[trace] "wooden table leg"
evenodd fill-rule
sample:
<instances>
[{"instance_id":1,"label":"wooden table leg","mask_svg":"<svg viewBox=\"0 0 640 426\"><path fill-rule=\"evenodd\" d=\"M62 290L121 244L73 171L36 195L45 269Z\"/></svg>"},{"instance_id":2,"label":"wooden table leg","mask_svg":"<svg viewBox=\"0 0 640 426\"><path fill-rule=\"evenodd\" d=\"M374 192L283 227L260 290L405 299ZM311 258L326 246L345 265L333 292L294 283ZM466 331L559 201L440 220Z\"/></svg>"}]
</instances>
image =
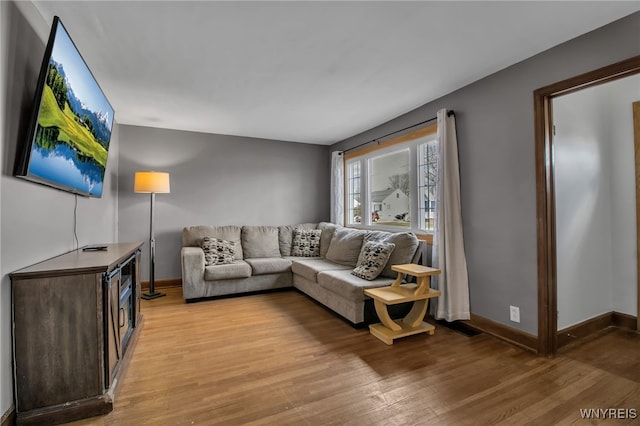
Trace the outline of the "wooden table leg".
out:
<instances>
[{"instance_id":1,"label":"wooden table leg","mask_svg":"<svg viewBox=\"0 0 640 426\"><path fill-rule=\"evenodd\" d=\"M374 304L376 312L382 324L389 329L394 331L398 331L403 328L398 324L390 317L387 309L387 305L377 300L374 300Z\"/></svg>"},{"instance_id":2,"label":"wooden table leg","mask_svg":"<svg viewBox=\"0 0 640 426\"><path fill-rule=\"evenodd\" d=\"M403 323L412 328L414 328L421 324L425 316L428 304L428 299L422 299L414 302L412 307L410 311L403 319Z\"/></svg>"},{"instance_id":3,"label":"wooden table leg","mask_svg":"<svg viewBox=\"0 0 640 426\"><path fill-rule=\"evenodd\" d=\"M415 292L416 295L421 295L427 293L430 289L430 276L423 276L417 278L417 286Z\"/></svg>"},{"instance_id":4,"label":"wooden table leg","mask_svg":"<svg viewBox=\"0 0 640 426\"><path fill-rule=\"evenodd\" d=\"M395 280L391 285L391 287L399 287L402 282L404 274L402 272L398 272L397 278Z\"/></svg>"}]
</instances>

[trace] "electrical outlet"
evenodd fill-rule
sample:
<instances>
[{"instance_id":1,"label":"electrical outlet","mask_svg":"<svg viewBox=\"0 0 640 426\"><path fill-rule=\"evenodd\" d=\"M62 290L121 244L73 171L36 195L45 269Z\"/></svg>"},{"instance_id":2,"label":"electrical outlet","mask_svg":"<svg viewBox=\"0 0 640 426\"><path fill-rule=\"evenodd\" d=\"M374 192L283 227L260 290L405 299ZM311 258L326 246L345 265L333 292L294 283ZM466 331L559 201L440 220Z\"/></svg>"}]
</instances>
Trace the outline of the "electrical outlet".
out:
<instances>
[{"instance_id":1,"label":"electrical outlet","mask_svg":"<svg viewBox=\"0 0 640 426\"><path fill-rule=\"evenodd\" d=\"M519 307L514 306L510 306L510 320L517 323L520 323L520 312Z\"/></svg>"}]
</instances>

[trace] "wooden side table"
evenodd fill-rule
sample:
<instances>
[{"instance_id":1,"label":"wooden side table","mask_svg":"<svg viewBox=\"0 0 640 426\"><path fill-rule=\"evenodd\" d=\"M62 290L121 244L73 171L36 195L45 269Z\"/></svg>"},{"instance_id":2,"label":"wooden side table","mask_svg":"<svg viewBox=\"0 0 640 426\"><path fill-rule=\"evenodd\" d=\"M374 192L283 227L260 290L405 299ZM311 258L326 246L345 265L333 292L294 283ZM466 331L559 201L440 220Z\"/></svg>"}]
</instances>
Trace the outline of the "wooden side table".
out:
<instances>
[{"instance_id":1,"label":"wooden side table","mask_svg":"<svg viewBox=\"0 0 640 426\"><path fill-rule=\"evenodd\" d=\"M374 306L381 323L370 325L370 333L388 345L392 345L394 339L421 333L434 334L435 327L423 321L427 308L429 299L440 296L442 292L430 288L430 276L440 274L440 269L413 264L392 265L392 270L398 272L398 276L391 286L363 290L364 294L374 299ZM406 302L414 302L410 312L401 320L392 320L387 310L388 306ZM404 274L415 276L418 284L401 284Z\"/></svg>"}]
</instances>

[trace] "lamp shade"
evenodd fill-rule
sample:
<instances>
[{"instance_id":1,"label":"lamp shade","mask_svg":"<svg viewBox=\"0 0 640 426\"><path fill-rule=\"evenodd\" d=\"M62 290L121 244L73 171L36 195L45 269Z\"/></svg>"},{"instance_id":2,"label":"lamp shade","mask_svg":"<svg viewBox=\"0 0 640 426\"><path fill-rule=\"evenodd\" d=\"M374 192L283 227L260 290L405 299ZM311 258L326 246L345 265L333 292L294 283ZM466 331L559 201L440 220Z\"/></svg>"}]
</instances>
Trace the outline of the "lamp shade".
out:
<instances>
[{"instance_id":1,"label":"lamp shade","mask_svg":"<svg viewBox=\"0 0 640 426\"><path fill-rule=\"evenodd\" d=\"M142 172L135 172L134 179L134 192L139 193L170 193L170 180L169 173L164 172L144 171Z\"/></svg>"}]
</instances>

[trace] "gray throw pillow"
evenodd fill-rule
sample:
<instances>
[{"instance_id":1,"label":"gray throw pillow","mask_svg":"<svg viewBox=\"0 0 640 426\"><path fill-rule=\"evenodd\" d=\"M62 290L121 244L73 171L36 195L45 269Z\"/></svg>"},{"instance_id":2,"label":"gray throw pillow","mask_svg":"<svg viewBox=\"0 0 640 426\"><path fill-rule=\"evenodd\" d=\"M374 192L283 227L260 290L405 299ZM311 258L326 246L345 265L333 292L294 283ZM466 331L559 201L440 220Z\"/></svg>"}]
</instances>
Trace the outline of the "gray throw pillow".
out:
<instances>
[{"instance_id":1,"label":"gray throw pillow","mask_svg":"<svg viewBox=\"0 0 640 426\"><path fill-rule=\"evenodd\" d=\"M295 229L294 234L291 252L292 256L309 257L318 257L320 254L320 238L322 230L317 229L311 230L299 229Z\"/></svg>"},{"instance_id":2,"label":"gray throw pillow","mask_svg":"<svg viewBox=\"0 0 640 426\"><path fill-rule=\"evenodd\" d=\"M356 268L351 273L356 276L370 281L376 278L381 273L388 261L395 247L395 244L391 243L368 241L363 244L358 260Z\"/></svg>"},{"instance_id":3,"label":"gray throw pillow","mask_svg":"<svg viewBox=\"0 0 640 426\"><path fill-rule=\"evenodd\" d=\"M205 266L229 264L233 263L235 254L236 242L209 237L203 237L202 247L205 257Z\"/></svg>"},{"instance_id":4,"label":"gray throw pillow","mask_svg":"<svg viewBox=\"0 0 640 426\"><path fill-rule=\"evenodd\" d=\"M412 263L414 257L419 246L419 241L413 233L409 232L393 233L382 231L372 231L365 236L364 241L365 243L369 241L392 243L395 244L395 248L387 264L381 273L382 276L389 278L397 278L397 272L391 270L392 265Z\"/></svg>"}]
</instances>

